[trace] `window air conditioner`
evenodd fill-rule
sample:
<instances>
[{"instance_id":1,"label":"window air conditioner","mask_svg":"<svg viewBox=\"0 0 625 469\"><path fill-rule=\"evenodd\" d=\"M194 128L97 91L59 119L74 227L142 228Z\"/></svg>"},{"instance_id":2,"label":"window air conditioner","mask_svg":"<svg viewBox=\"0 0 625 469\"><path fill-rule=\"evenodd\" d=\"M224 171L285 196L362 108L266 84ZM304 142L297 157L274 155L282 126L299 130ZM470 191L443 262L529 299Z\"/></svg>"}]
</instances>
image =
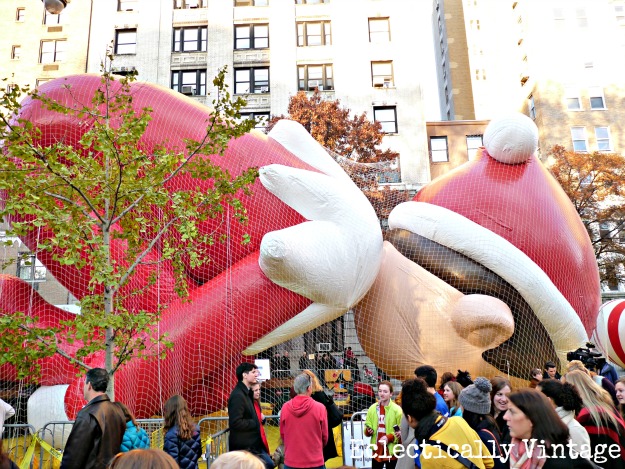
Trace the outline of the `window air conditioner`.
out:
<instances>
[{"instance_id":1,"label":"window air conditioner","mask_svg":"<svg viewBox=\"0 0 625 469\"><path fill-rule=\"evenodd\" d=\"M383 87L385 82L384 77L379 76L375 76L373 80L373 86L376 87Z\"/></svg>"},{"instance_id":2,"label":"window air conditioner","mask_svg":"<svg viewBox=\"0 0 625 469\"><path fill-rule=\"evenodd\" d=\"M331 350L331 343L317 343L316 348L317 351L320 352L330 352Z\"/></svg>"},{"instance_id":3,"label":"window air conditioner","mask_svg":"<svg viewBox=\"0 0 625 469\"><path fill-rule=\"evenodd\" d=\"M383 87L388 88L392 87L392 82L390 78L385 78L384 81Z\"/></svg>"},{"instance_id":4,"label":"window air conditioner","mask_svg":"<svg viewBox=\"0 0 625 469\"><path fill-rule=\"evenodd\" d=\"M321 80L309 80L308 83L308 87L309 89L313 89L316 87L317 87L321 88L322 84Z\"/></svg>"},{"instance_id":5,"label":"window air conditioner","mask_svg":"<svg viewBox=\"0 0 625 469\"><path fill-rule=\"evenodd\" d=\"M263 93L267 93L269 92L269 88L268 86L264 86L259 88L260 91L258 92Z\"/></svg>"},{"instance_id":6,"label":"window air conditioner","mask_svg":"<svg viewBox=\"0 0 625 469\"><path fill-rule=\"evenodd\" d=\"M183 85L181 88L181 92L182 94L190 96L195 95L195 89L193 86L187 85Z\"/></svg>"}]
</instances>

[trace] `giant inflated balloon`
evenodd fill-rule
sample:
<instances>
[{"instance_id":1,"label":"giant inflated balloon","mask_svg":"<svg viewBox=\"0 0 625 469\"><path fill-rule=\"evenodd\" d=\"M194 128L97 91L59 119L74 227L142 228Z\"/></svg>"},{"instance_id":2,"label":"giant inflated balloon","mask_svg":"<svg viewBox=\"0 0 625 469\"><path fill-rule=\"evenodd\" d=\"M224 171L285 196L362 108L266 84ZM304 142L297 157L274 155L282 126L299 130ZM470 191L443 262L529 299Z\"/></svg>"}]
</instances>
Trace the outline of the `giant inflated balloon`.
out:
<instances>
[{"instance_id":1,"label":"giant inflated balloon","mask_svg":"<svg viewBox=\"0 0 625 469\"><path fill-rule=\"evenodd\" d=\"M128 289L141 289L153 272L158 272L158 283L145 294L129 298L127 308L152 310L159 304L168 305L157 328L158 333L168 333L174 347L164 360L134 360L116 372L116 398L127 403L140 418L160 413L162 404L174 393L184 394L196 414L221 408L236 379L234 369L246 353L284 341L304 327L314 327L341 315L364 295L377 275L382 243L375 211L350 179L300 125L285 120L268 136L254 132L230 142L226 155L213 159L234 175L251 166L261 167L259 180L253 185L253 197L241 197L248 212L249 223L243 227L227 215L201 225L202 233L209 233L226 224L232 240L210 246L211 262L204 268L186 270L190 293L188 300L178 300L173 290L172 265L160 261L158 249L154 251ZM133 108L153 107L152 120L140 142L148 154L155 145L163 144L171 150L183 150L185 139L201 140L211 115L208 109L176 92L151 84L132 83ZM38 418L36 426L53 419L73 418L84 402L76 368L58 355L42 363L41 387L28 404ZM26 99L20 116L41 130L41 145L51 145L60 140L77 148L80 137L89 127L89 120L59 115L42 107L39 101ZM28 287L17 279L4 277L0 299L2 311L19 310L41 318L40 325L53 325L72 316L47 304L36 294L22 291ZM39 92L69 107L89 103L95 91L102 85L98 76L85 75L53 80L39 88ZM61 265L46 251L37 254L55 278L79 299L87 292L88 275L71 266ZM180 176L169 183L172 192L188 183L210 186L211 181L192 181ZM24 241L33 251L46 231L34 231ZM103 366L102 352L84 359L89 366ZM3 367L1 379L15 379L12 369ZM249 233L253 242L244 246L238 241L243 233ZM113 247L114 255L125 247L119 240ZM76 348L62 345L69 354ZM113 83L113 93L119 90L119 83Z\"/></svg>"},{"instance_id":2,"label":"giant inflated balloon","mask_svg":"<svg viewBox=\"0 0 625 469\"><path fill-rule=\"evenodd\" d=\"M441 372L467 368L475 375L509 374L522 382L530 370L548 359L563 360L566 351L582 346L593 327L599 302L598 274L588 235L568 199L534 155L536 130L529 119L515 116L491 123L484 137L486 145L474 160L428 184L413 201L399 205L389 216L390 231L385 243L373 208L347 175L298 123L283 120L266 136L254 132L231 142L220 164L235 175L249 166L260 166L260 180L254 184L252 197L242 197L249 214L249 226L241 227L227 216L201 226L204 233L213 232L218 224L229 226L232 241L211 246L211 262L205 268L185 270L191 294L188 302L175 298L171 265L161 262L157 249L129 288L140 289L158 267L158 285L126 306L146 310L161 304L167 305L157 332L168 332L175 347L164 360L135 360L117 372L116 395L142 417L158 414L164 401L175 392L185 395L195 414L221 408L234 382L234 368L243 358L299 335L354 309L357 334L368 356L391 376L407 379L418 364L431 364ZM153 107L153 119L140 143L148 149L164 142L170 150L182 149L184 140L202 138L210 111L178 93L155 85L133 83L132 90L134 108ZM81 380L76 378L76 369L60 356L42 362L44 387L37 391L29 404L42 422L74 416L83 403ZM3 277L0 306L5 311L21 310L39 317L42 325L53 325L72 316L49 305L18 279ZM43 144L77 142L87 126L84 121L58 117L34 101L26 102L22 115L41 129ZM100 83L98 76L75 76L46 83L39 91L63 103L88 102ZM44 251L39 257L53 275L79 299L86 293L86 275L70 266L62 266ZM43 229L24 240L32 250L46 233ZM181 176L170 183L172 192L191 182ZM92 366L103 366L102 353L85 359ZM234 240L249 232L253 241L245 247ZM0 379L15 379L7 367L0 369ZM118 253L125 247L118 243L113 250ZM193 181L201 186L211 181Z\"/></svg>"},{"instance_id":3,"label":"giant inflated balloon","mask_svg":"<svg viewBox=\"0 0 625 469\"><path fill-rule=\"evenodd\" d=\"M367 354L390 375L409 377L417 364L431 364L441 372L468 369L475 375L509 374L519 384L525 384L530 368L541 367L546 360L564 361L567 352L583 346L594 327L600 301L598 269L589 237L575 209L558 184L535 156L538 135L534 123L527 117L517 114L492 121L485 131L484 146L475 159L432 181L417 194L414 201L399 205L391 214L381 274L364 300L356 308L356 324L360 340Z\"/></svg>"}]
</instances>

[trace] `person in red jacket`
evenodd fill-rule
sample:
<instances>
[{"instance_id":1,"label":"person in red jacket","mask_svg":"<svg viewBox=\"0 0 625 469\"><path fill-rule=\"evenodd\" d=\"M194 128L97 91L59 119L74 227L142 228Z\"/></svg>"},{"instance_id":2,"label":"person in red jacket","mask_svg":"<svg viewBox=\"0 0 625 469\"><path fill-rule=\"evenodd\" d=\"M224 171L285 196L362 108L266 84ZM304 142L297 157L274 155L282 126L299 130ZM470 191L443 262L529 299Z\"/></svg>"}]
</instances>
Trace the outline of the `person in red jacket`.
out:
<instances>
[{"instance_id":1,"label":"person in red jacket","mask_svg":"<svg viewBox=\"0 0 625 469\"><path fill-rule=\"evenodd\" d=\"M312 390L312 382L309 375L302 373L295 378L293 386L296 396L285 404L282 408L280 418L280 432L285 448L284 469L324 469L324 463L323 448L327 442L329 435L328 431L327 414L325 407L311 398Z\"/></svg>"}]
</instances>

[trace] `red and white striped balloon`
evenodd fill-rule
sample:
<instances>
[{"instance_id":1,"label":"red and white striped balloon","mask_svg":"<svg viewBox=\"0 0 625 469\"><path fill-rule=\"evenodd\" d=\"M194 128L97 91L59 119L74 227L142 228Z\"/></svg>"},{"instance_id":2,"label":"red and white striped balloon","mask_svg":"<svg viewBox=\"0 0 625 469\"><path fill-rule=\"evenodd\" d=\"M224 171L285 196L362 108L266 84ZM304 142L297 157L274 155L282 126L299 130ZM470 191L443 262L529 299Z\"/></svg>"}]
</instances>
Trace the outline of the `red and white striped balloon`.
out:
<instances>
[{"instance_id":1,"label":"red and white striped balloon","mask_svg":"<svg viewBox=\"0 0 625 469\"><path fill-rule=\"evenodd\" d=\"M619 365L625 368L625 351L623 345L623 338L625 338L625 299L618 299L606 302L601 306L597 320L597 328L593 334L592 339L596 345L610 361Z\"/></svg>"}]
</instances>

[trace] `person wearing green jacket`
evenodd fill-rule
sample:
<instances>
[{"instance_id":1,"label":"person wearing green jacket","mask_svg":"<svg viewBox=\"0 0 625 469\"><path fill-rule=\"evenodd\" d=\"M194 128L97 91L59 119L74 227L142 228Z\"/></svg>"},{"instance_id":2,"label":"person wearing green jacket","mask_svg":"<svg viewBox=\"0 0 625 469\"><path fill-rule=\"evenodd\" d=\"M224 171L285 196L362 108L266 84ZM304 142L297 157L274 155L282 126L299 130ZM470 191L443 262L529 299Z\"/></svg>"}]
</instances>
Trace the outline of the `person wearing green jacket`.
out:
<instances>
[{"instance_id":1,"label":"person wearing green jacket","mask_svg":"<svg viewBox=\"0 0 625 469\"><path fill-rule=\"evenodd\" d=\"M399 430L399 426L402 415L402 409L391 399L393 392L393 385L388 381L381 381L378 387L378 393L379 401L368 409L365 425L365 435L371 438L370 444L373 450L372 465L372 469L394 469L397 463L397 459L394 454L393 450L396 444L401 443L401 435Z\"/></svg>"}]
</instances>

